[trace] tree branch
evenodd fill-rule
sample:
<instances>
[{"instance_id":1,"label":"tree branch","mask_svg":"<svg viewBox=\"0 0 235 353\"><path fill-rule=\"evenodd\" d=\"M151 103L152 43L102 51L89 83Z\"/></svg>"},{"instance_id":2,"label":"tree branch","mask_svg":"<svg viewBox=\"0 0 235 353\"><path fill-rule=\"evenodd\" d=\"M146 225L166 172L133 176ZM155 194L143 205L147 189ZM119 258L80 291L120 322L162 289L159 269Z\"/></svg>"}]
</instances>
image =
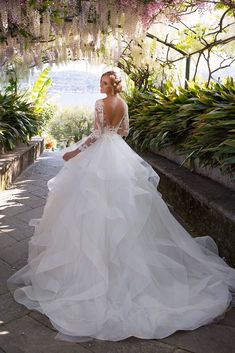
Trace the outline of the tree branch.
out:
<instances>
[{"instance_id":1,"label":"tree branch","mask_svg":"<svg viewBox=\"0 0 235 353\"><path fill-rule=\"evenodd\" d=\"M172 43L167 42L148 32L146 35L148 38L154 39L159 42L163 44L180 53L185 56L186 56L189 54L184 51L178 48Z\"/></svg>"},{"instance_id":2,"label":"tree branch","mask_svg":"<svg viewBox=\"0 0 235 353\"><path fill-rule=\"evenodd\" d=\"M196 64L195 69L194 76L193 77L193 81L195 81L198 68L199 64L202 54L203 53L199 53Z\"/></svg>"},{"instance_id":3,"label":"tree branch","mask_svg":"<svg viewBox=\"0 0 235 353\"><path fill-rule=\"evenodd\" d=\"M220 70L231 66L231 65L235 60L235 58L233 58L229 64L223 65L222 66L223 61L221 62L219 67L211 71L211 75ZM225 59L224 61L228 60L229 59Z\"/></svg>"}]
</instances>

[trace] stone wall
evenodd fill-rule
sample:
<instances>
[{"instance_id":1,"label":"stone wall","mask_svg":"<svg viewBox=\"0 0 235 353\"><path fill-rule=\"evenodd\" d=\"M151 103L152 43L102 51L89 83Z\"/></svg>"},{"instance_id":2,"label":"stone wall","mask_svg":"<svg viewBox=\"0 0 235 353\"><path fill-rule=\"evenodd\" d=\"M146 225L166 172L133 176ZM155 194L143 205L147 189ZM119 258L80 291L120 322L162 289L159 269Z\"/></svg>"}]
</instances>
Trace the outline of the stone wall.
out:
<instances>
[{"instance_id":1,"label":"stone wall","mask_svg":"<svg viewBox=\"0 0 235 353\"><path fill-rule=\"evenodd\" d=\"M175 163L163 157L150 152L142 154L138 152L156 171L160 177L159 191L162 193L163 197L170 207L171 210L174 214L193 236L204 236L209 235L214 239L218 246L220 254L231 265L235 268L235 191L231 190L208 178L189 171L186 167L181 167Z\"/></svg>"},{"instance_id":2,"label":"stone wall","mask_svg":"<svg viewBox=\"0 0 235 353\"><path fill-rule=\"evenodd\" d=\"M35 137L27 144L20 144L13 150L7 153L0 154L0 191L7 189L10 186L17 176L21 174L23 170L24 170L31 164L36 160L43 151L44 147L44 139L39 137Z\"/></svg>"},{"instance_id":3,"label":"stone wall","mask_svg":"<svg viewBox=\"0 0 235 353\"><path fill-rule=\"evenodd\" d=\"M180 165L182 165L187 168L191 170L189 171L194 171L198 174L205 176L233 190L235 190L235 174L233 173L226 174L222 174L220 168L218 167L213 168L210 166L201 166L199 160L195 159L192 164L184 161L187 160L187 155L181 154L175 150L174 146L170 146L159 150L152 149L151 151L158 155L160 155Z\"/></svg>"}]
</instances>

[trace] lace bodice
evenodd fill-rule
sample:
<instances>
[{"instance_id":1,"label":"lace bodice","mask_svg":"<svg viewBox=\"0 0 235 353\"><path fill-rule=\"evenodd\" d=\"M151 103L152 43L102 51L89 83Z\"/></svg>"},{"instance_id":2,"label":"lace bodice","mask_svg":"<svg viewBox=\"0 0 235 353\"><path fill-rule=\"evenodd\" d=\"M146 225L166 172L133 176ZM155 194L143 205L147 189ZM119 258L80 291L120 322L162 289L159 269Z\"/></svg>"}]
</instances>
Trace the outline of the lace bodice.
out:
<instances>
[{"instance_id":1,"label":"lace bodice","mask_svg":"<svg viewBox=\"0 0 235 353\"><path fill-rule=\"evenodd\" d=\"M91 134L87 137L87 139L76 149L81 152L92 144L104 134L111 133L116 133L122 136L127 136L129 132L129 126L128 107L126 103L125 106L125 111L122 119L118 125L116 126L112 126L108 124L108 119L106 119L104 112L104 104L103 99L96 100L95 109L94 123Z\"/></svg>"}]
</instances>

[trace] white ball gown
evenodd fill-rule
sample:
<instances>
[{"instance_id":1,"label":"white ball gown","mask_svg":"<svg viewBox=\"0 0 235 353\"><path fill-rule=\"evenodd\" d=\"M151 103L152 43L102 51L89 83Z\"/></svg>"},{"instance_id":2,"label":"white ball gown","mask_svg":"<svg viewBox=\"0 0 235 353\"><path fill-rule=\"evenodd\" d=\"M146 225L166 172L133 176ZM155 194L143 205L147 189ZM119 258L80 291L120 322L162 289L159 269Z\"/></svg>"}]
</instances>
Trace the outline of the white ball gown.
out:
<instances>
[{"instance_id":1,"label":"white ball gown","mask_svg":"<svg viewBox=\"0 0 235 353\"><path fill-rule=\"evenodd\" d=\"M119 126L111 127L103 113L103 99L96 101L93 132L88 138L77 145L81 153L67 162L55 177L48 181L49 192L41 220L31 220L30 224L35 226L35 231L30 241L28 263L8 280L8 286L13 291L15 300L29 308L34 309L48 316L53 326L65 337L80 341L92 338L116 341L132 336L146 339L163 338L178 330L192 330L209 323L220 316L231 306L232 298L235 288L235 269L229 267L217 253L217 248L211 237L192 238L171 214L156 187L159 181L159 177L149 164L131 149L121 136L128 135L128 107Z\"/></svg>"}]
</instances>

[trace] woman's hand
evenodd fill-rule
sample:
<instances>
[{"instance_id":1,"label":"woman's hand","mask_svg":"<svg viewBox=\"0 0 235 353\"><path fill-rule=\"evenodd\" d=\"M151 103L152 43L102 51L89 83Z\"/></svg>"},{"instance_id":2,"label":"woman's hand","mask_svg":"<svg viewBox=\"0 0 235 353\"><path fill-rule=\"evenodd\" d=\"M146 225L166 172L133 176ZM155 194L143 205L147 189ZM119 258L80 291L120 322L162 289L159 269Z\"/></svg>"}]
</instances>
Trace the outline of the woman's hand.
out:
<instances>
[{"instance_id":1,"label":"woman's hand","mask_svg":"<svg viewBox=\"0 0 235 353\"><path fill-rule=\"evenodd\" d=\"M63 156L62 158L66 161L67 161L72 158L76 156L79 152L77 150L73 150L75 151L66 152Z\"/></svg>"}]
</instances>

